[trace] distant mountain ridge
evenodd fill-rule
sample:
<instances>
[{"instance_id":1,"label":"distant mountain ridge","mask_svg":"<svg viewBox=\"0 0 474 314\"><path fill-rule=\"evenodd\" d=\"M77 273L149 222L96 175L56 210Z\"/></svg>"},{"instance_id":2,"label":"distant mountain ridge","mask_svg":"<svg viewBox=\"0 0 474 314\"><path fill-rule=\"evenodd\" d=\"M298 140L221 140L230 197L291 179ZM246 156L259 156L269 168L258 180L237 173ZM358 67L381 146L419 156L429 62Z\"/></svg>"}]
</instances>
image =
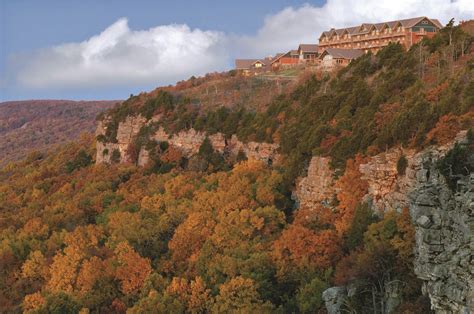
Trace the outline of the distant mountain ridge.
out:
<instances>
[{"instance_id":1,"label":"distant mountain ridge","mask_svg":"<svg viewBox=\"0 0 474 314\"><path fill-rule=\"evenodd\" d=\"M47 150L55 145L74 140L83 132L93 132L95 128L95 117L102 111L110 108L120 101L116 100L106 101L82 101L60 100L26 100L24 101L10 101L0 103L0 165L3 165L10 161L20 160L33 150L43 151Z\"/></svg>"}]
</instances>

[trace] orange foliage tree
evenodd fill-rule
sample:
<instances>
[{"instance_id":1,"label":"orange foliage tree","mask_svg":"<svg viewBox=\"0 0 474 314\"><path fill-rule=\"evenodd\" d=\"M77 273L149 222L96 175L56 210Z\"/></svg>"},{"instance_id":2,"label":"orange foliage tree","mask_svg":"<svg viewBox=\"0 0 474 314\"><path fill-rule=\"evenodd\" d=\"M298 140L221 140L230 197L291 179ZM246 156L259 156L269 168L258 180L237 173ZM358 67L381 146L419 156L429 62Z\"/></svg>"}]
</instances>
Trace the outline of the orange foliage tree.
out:
<instances>
[{"instance_id":1,"label":"orange foliage tree","mask_svg":"<svg viewBox=\"0 0 474 314\"><path fill-rule=\"evenodd\" d=\"M115 277L121 282L121 289L124 294L137 294L144 285L145 280L152 270L150 260L142 257L137 253L133 249L127 242L122 242L117 245L114 251L118 265L115 271Z\"/></svg>"},{"instance_id":2,"label":"orange foliage tree","mask_svg":"<svg viewBox=\"0 0 474 314\"><path fill-rule=\"evenodd\" d=\"M362 175L359 170L359 165L364 162L363 158L358 155L354 159L350 159L347 161L345 173L338 179L335 185L338 190L337 198L339 202L338 209L338 216L335 222L335 226L339 234L344 234L351 225L357 205L361 202L362 198L368 191L368 185L367 181L361 178Z\"/></svg>"},{"instance_id":3,"label":"orange foliage tree","mask_svg":"<svg viewBox=\"0 0 474 314\"><path fill-rule=\"evenodd\" d=\"M302 226L293 224L283 232L280 238L274 242L273 257L277 266L277 275L281 278L285 280L287 276L295 276L297 280L302 279L302 276L308 276L312 273L322 273L325 269L329 267L341 256L340 239L335 231L331 230L324 230L319 232L315 232Z\"/></svg>"}]
</instances>

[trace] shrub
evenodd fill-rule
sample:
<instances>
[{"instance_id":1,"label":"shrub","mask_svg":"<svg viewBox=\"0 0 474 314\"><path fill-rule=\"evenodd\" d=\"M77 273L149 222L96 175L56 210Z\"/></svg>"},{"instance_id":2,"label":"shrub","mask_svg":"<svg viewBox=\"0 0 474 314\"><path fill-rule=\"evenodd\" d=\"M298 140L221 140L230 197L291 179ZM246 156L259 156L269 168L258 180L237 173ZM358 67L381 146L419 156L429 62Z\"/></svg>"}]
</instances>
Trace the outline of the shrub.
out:
<instances>
[{"instance_id":1,"label":"shrub","mask_svg":"<svg viewBox=\"0 0 474 314\"><path fill-rule=\"evenodd\" d=\"M401 155L398 160L397 163L397 171L398 175L403 176L405 175L406 169L408 165L408 161L404 155Z\"/></svg>"},{"instance_id":2,"label":"shrub","mask_svg":"<svg viewBox=\"0 0 474 314\"><path fill-rule=\"evenodd\" d=\"M69 173L73 172L74 170L86 167L92 164L92 156L88 154L85 150L80 150L73 160L67 162L66 165L66 171Z\"/></svg>"},{"instance_id":3,"label":"shrub","mask_svg":"<svg viewBox=\"0 0 474 314\"><path fill-rule=\"evenodd\" d=\"M112 152L112 154L110 160L113 163L119 163L121 159L121 155L119 150L118 149L114 149Z\"/></svg>"},{"instance_id":4,"label":"shrub","mask_svg":"<svg viewBox=\"0 0 474 314\"><path fill-rule=\"evenodd\" d=\"M46 297L46 305L39 311L40 313L44 311L46 313L59 314L78 313L81 307L79 303L72 297L65 293L61 292L59 293L50 295Z\"/></svg>"},{"instance_id":5,"label":"shrub","mask_svg":"<svg viewBox=\"0 0 474 314\"><path fill-rule=\"evenodd\" d=\"M457 183L459 179L470 174L470 173L474 172L474 150L471 142L467 145L463 145L456 143L454 147L441 159L437 163L437 168L445 178L448 186L454 192L457 188Z\"/></svg>"},{"instance_id":6,"label":"shrub","mask_svg":"<svg viewBox=\"0 0 474 314\"><path fill-rule=\"evenodd\" d=\"M324 290L328 288L328 284L316 277L309 283L301 288L298 292L296 296L298 307L301 313L314 313L317 309L321 309L323 307L323 303L322 294Z\"/></svg>"},{"instance_id":7,"label":"shrub","mask_svg":"<svg viewBox=\"0 0 474 314\"><path fill-rule=\"evenodd\" d=\"M236 161L239 162L248 160L247 159L247 157L244 151L241 148L238 153L236 157Z\"/></svg>"}]
</instances>

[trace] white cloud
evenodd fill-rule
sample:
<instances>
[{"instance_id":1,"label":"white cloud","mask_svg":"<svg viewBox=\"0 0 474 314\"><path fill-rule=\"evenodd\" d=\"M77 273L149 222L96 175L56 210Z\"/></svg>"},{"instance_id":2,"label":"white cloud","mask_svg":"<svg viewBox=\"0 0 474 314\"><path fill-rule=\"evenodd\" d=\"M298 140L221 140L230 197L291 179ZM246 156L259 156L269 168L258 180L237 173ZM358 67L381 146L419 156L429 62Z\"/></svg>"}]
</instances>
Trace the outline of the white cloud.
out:
<instances>
[{"instance_id":1,"label":"white cloud","mask_svg":"<svg viewBox=\"0 0 474 314\"><path fill-rule=\"evenodd\" d=\"M48 48L25 55L13 56L10 70L17 85L31 89L83 89L101 87L156 85L168 84L195 75L200 75L210 71L224 70L231 65L231 60L236 57L260 57L296 48L299 43L316 43L321 32L330 28L356 25L365 22L376 22L418 16L426 16L439 19L445 24L452 16L458 20L474 18L474 0L328 0L323 6L318 7L307 4L297 8L289 7L275 14L265 17L263 25L254 36L233 35L215 31L191 30L187 25L167 25L139 31L130 30L126 19L120 19L98 35L79 43L70 43Z\"/></svg>"},{"instance_id":2,"label":"white cloud","mask_svg":"<svg viewBox=\"0 0 474 314\"><path fill-rule=\"evenodd\" d=\"M223 34L215 31L202 31L198 29L192 30L187 25L172 25L160 26L142 31L133 31L129 29L126 19L121 18L101 33L83 42L65 44L46 49L28 55L14 56L13 61L13 67L18 83L28 88L76 88L110 86L125 86L154 83L158 85L167 83L198 74L203 74L211 69L222 70L227 66L227 56L222 45L225 39Z\"/></svg>"}]
</instances>

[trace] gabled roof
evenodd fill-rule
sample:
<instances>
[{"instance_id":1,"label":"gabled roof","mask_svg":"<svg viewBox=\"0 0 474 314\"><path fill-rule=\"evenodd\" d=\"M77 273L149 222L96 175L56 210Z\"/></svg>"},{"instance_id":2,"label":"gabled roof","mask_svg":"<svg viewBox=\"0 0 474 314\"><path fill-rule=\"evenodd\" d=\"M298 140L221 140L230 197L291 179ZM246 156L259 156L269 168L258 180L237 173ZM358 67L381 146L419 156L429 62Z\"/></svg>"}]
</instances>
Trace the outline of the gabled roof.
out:
<instances>
[{"instance_id":1,"label":"gabled roof","mask_svg":"<svg viewBox=\"0 0 474 314\"><path fill-rule=\"evenodd\" d=\"M425 19L431 22L437 26L437 27L441 28L443 27L441 23L436 19L430 19L426 17L415 17L417 18L412 18L408 19L400 20L399 21L402 25L404 28L409 28L414 26L423 20L425 20Z\"/></svg>"},{"instance_id":2,"label":"gabled roof","mask_svg":"<svg viewBox=\"0 0 474 314\"><path fill-rule=\"evenodd\" d=\"M401 25L400 21L388 21L390 22L386 22L386 23L389 27L393 29L394 28L396 28L399 24Z\"/></svg>"},{"instance_id":3,"label":"gabled roof","mask_svg":"<svg viewBox=\"0 0 474 314\"><path fill-rule=\"evenodd\" d=\"M332 28L331 30L323 32L320 37L321 38L325 36L330 37L336 34L340 35L346 32L351 35L364 34L368 32L373 28L379 30L383 29L386 24L389 28L394 28L400 25L404 28L410 28L414 26L423 20L427 20L434 24L437 28L441 28L444 26L436 19L431 19L427 17L423 16L422 17L418 17L377 23L364 23L360 25L351 27L336 29Z\"/></svg>"},{"instance_id":4,"label":"gabled roof","mask_svg":"<svg viewBox=\"0 0 474 314\"><path fill-rule=\"evenodd\" d=\"M336 35L339 35L340 36L344 34L344 32L347 32L346 29L336 29L335 31Z\"/></svg>"},{"instance_id":5,"label":"gabled roof","mask_svg":"<svg viewBox=\"0 0 474 314\"><path fill-rule=\"evenodd\" d=\"M256 59L236 59L235 62L236 69L246 69L250 68L252 64L256 61L258 60Z\"/></svg>"},{"instance_id":6,"label":"gabled roof","mask_svg":"<svg viewBox=\"0 0 474 314\"><path fill-rule=\"evenodd\" d=\"M335 58L353 60L365 54L362 50L355 49L351 49L331 48L326 48L320 56L320 58L322 58L326 55L330 55L334 57Z\"/></svg>"},{"instance_id":7,"label":"gabled roof","mask_svg":"<svg viewBox=\"0 0 474 314\"><path fill-rule=\"evenodd\" d=\"M318 52L318 45L316 44L300 44L298 50L299 51L311 53L315 53Z\"/></svg>"},{"instance_id":8,"label":"gabled roof","mask_svg":"<svg viewBox=\"0 0 474 314\"><path fill-rule=\"evenodd\" d=\"M236 59L235 61L235 65L236 69L248 69L259 59Z\"/></svg>"},{"instance_id":9,"label":"gabled roof","mask_svg":"<svg viewBox=\"0 0 474 314\"><path fill-rule=\"evenodd\" d=\"M257 63L260 63L264 65L266 65L266 63L262 60L257 60L251 64L254 65Z\"/></svg>"},{"instance_id":10,"label":"gabled roof","mask_svg":"<svg viewBox=\"0 0 474 314\"><path fill-rule=\"evenodd\" d=\"M291 50L286 53L278 53L271 61L271 63L273 63L277 61L283 57L285 56L298 55L299 57L299 54L297 50Z\"/></svg>"},{"instance_id":11,"label":"gabled roof","mask_svg":"<svg viewBox=\"0 0 474 314\"><path fill-rule=\"evenodd\" d=\"M241 69L242 70L249 69L254 65L257 63L262 63L263 65L264 66L268 66L272 64L275 59L280 57L284 55L285 54L280 53L273 57L267 57L260 59L236 59L235 61L235 65L237 70Z\"/></svg>"},{"instance_id":12,"label":"gabled roof","mask_svg":"<svg viewBox=\"0 0 474 314\"><path fill-rule=\"evenodd\" d=\"M381 22L383 23L378 23L374 24L375 28L379 31L383 29L387 26L388 28L388 24L385 22Z\"/></svg>"},{"instance_id":13,"label":"gabled roof","mask_svg":"<svg viewBox=\"0 0 474 314\"><path fill-rule=\"evenodd\" d=\"M348 33L352 35L352 34L356 33L359 27L357 26L352 27L346 28L348 32Z\"/></svg>"},{"instance_id":14,"label":"gabled roof","mask_svg":"<svg viewBox=\"0 0 474 314\"><path fill-rule=\"evenodd\" d=\"M284 53L277 53L273 59L272 62L281 57L286 54Z\"/></svg>"}]
</instances>

